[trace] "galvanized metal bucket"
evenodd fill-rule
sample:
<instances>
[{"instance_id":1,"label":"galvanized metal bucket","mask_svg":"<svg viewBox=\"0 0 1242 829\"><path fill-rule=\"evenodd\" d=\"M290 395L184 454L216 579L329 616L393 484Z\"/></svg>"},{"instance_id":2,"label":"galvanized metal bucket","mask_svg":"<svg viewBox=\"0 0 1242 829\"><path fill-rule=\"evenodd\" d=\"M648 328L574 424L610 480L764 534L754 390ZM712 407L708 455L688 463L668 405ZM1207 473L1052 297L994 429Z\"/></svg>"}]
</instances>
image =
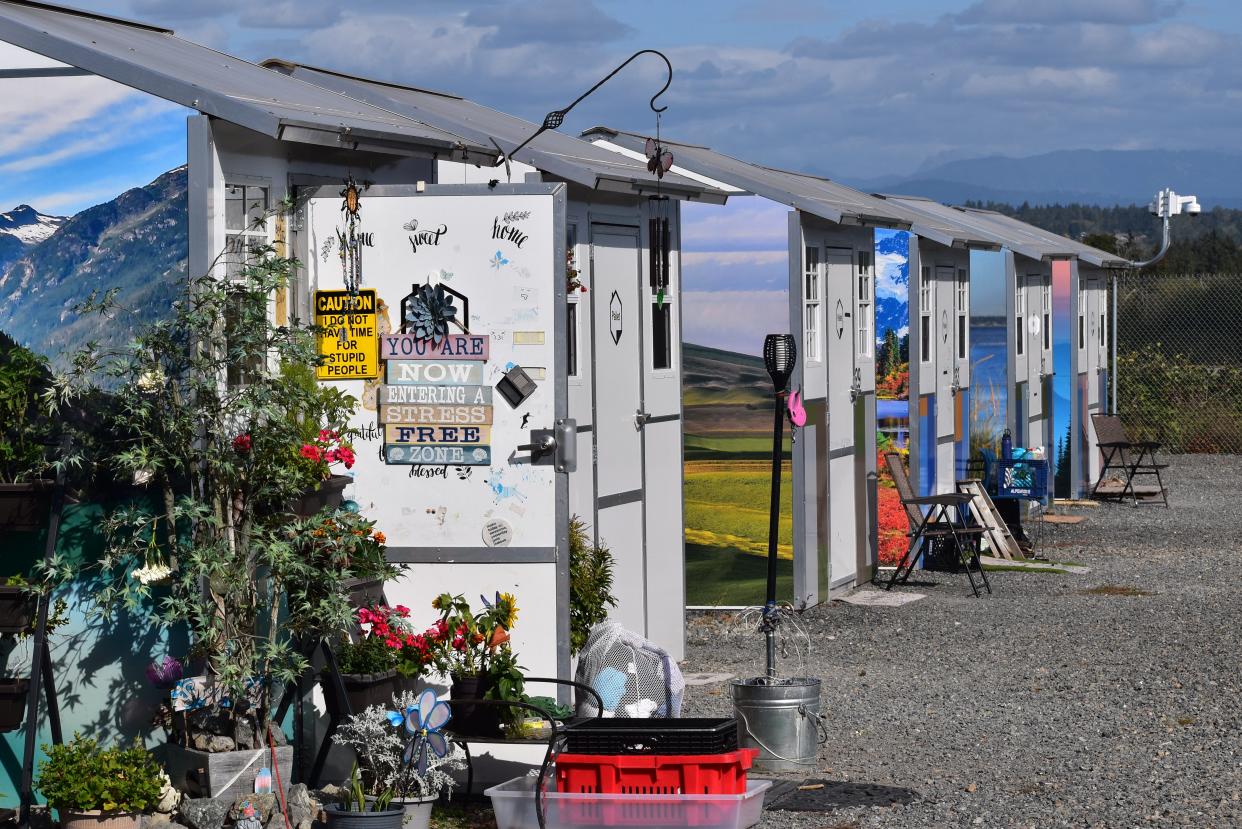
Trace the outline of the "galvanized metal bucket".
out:
<instances>
[{"instance_id":1,"label":"galvanized metal bucket","mask_svg":"<svg viewBox=\"0 0 1242 829\"><path fill-rule=\"evenodd\" d=\"M816 765L817 748L826 741L826 733L819 713L821 684L819 679L798 677L772 680L761 678L734 680L732 684L739 746L760 749L760 754L754 765L755 769L771 772L804 772Z\"/></svg>"}]
</instances>

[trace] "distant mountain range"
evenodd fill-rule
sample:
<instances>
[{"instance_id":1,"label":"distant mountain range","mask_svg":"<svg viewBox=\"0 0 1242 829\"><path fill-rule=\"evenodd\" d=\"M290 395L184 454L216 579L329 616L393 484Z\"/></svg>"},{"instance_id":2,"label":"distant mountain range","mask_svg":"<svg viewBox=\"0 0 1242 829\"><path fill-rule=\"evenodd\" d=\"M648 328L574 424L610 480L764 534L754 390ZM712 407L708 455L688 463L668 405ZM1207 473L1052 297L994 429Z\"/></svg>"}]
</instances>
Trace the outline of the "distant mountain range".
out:
<instances>
[{"instance_id":1,"label":"distant mountain range","mask_svg":"<svg viewBox=\"0 0 1242 829\"><path fill-rule=\"evenodd\" d=\"M125 343L144 322L166 315L180 280L185 278L187 247L186 169L182 167L165 173L148 185L127 191L109 202L91 207L70 218L44 216L26 205L0 216L0 329L33 350L54 358L63 357L93 339L110 346ZM105 319L95 315L80 317L72 310L96 289L101 292L118 287L117 300L124 308Z\"/></svg>"},{"instance_id":2,"label":"distant mountain range","mask_svg":"<svg viewBox=\"0 0 1242 829\"><path fill-rule=\"evenodd\" d=\"M1242 209L1242 154L1206 151L1131 150L1066 150L1019 158L996 156L935 162L908 175L844 181L865 191L923 196L954 205L969 201L1026 204L1146 205L1160 188L1171 187L1179 193L1197 195L1205 210L1216 206Z\"/></svg>"}]
</instances>

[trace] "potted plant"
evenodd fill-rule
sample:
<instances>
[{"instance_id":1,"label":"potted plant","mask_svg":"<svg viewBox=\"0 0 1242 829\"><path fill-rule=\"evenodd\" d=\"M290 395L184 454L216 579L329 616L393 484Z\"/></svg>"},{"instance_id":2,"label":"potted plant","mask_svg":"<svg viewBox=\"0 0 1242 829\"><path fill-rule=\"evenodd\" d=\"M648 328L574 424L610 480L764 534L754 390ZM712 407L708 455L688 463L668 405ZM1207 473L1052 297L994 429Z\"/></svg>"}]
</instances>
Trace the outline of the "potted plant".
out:
<instances>
[{"instance_id":1,"label":"potted plant","mask_svg":"<svg viewBox=\"0 0 1242 829\"><path fill-rule=\"evenodd\" d=\"M451 680L450 700L488 699L520 701L525 700L521 669L511 648L509 633L516 621L518 609L512 593L497 593L494 602L480 596L485 609L476 613L462 596L445 593L433 600L432 605L442 614L430 632L435 645L432 661L437 671ZM498 705L475 705L456 701L453 706L454 728L458 733L484 737L499 736L501 723L518 723L523 717L518 710Z\"/></svg>"},{"instance_id":2,"label":"potted plant","mask_svg":"<svg viewBox=\"0 0 1242 829\"><path fill-rule=\"evenodd\" d=\"M22 347L0 332L0 529L11 531L32 531L47 526L53 483L47 476L50 468L45 447L56 438L50 419L40 408L40 397L46 394L52 378L45 359Z\"/></svg>"},{"instance_id":3,"label":"potted plant","mask_svg":"<svg viewBox=\"0 0 1242 829\"><path fill-rule=\"evenodd\" d=\"M304 403L300 411L287 411L286 424L296 449L297 466L303 479L302 491L287 504L288 511L299 517L309 517L326 510L338 509L343 501L343 490L352 480L351 476L333 473L334 464L350 470L355 462L355 452L352 444L340 429L321 425L341 422L342 414L353 410L353 400L337 387L318 383L312 369L303 364L286 364L282 369L282 376L286 382L297 387L303 395Z\"/></svg>"},{"instance_id":4,"label":"potted plant","mask_svg":"<svg viewBox=\"0 0 1242 829\"><path fill-rule=\"evenodd\" d=\"M411 685L420 677L427 662L427 651L424 634L415 634L409 621L410 609L403 606L377 605L358 609L357 617L361 631L356 641L343 640L336 648L336 658L351 709L355 713L374 705L386 704L394 694Z\"/></svg>"},{"instance_id":5,"label":"potted plant","mask_svg":"<svg viewBox=\"0 0 1242 829\"><path fill-rule=\"evenodd\" d=\"M143 748L101 748L96 741L77 735L67 744L42 747L48 758L40 764L37 787L50 806L58 811L62 829L137 829L141 814L153 808L159 802L164 782L158 765Z\"/></svg>"},{"instance_id":6,"label":"potted plant","mask_svg":"<svg viewBox=\"0 0 1242 829\"><path fill-rule=\"evenodd\" d=\"M405 820L404 806L392 804L396 792L389 786L373 796L368 797L356 763L349 779L343 789L340 801L335 804L326 804L323 809L327 817L327 825L336 829L401 829Z\"/></svg>"},{"instance_id":7,"label":"potted plant","mask_svg":"<svg viewBox=\"0 0 1242 829\"><path fill-rule=\"evenodd\" d=\"M14 575L5 578L0 586L0 634L24 634L32 631L35 623L37 604L37 593L23 575Z\"/></svg>"},{"instance_id":8,"label":"potted plant","mask_svg":"<svg viewBox=\"0 0 1242 829\"><path fill-rule=\"evenodd\" d=\"M356 713L338 728L332 738L334 743L354 750L357 759L356 770L366 798L374 799L384 792L392 792L391 803L403 806L406 814L405 829L426 829L430 821L433 804L442 794L450 795L455 784L452 774L465 769L464 755L460 748L442 741L434 745L412 746L407 720L413 715L415 730L421 724L419 717L430 718L437 705L443 709L445 704L436 702L434 692L425 691L420 695L405 691L393 696L385 705L374 705ZM440 710L438 720L427 721L438 731L449 719L447 710ZM406 757L407 747L412 750Z\"/></svg>"},{"instance_id":9,"label":"potted plant","mask_svg":"<svg viewBox=\"0 0 1242 829\"><path fill-rule=\"evenodd\" d=\"M292 752L279 728L270 722L274 692L306 673L311 646L322 639L334 640L350 629L354 615L343 584L351 578L382 578L394 572L368 522L344 511L292 523L285 507L312 483L301 448L305 423L340 434L356 403L351 397L304 383L305 371L318 364L317 329L298 324L276 325L270 315L271 296L290 287L297 263L268 248L253 249L236 279L215 273L187 280L169 318L151 323L117 351L86 350L73 357L68 373L55 378L52 398L67 402L96 382L111 389L105 424L115 439L96 463L144 482L146 496L114 507L100 523L107 547L93 567L94 599L104 609L147 607L167 627L185 627L191 638L185 664L202 664L201 675L183 677L169 694L174 714L166 763L175 786L202 797L253 791L254 774L237 774L257 752L274 750L281 780L291 779ZM81 579L82 564L56 556L47 570L49 579ZM108 313L118 307L111 293L88 306ZM151 601L155 575L167 583L158 603ZM326 518L349 531L333 535L322 524ZM350 462L335 437L338 462Z\"/></svg>"}]
</instances>

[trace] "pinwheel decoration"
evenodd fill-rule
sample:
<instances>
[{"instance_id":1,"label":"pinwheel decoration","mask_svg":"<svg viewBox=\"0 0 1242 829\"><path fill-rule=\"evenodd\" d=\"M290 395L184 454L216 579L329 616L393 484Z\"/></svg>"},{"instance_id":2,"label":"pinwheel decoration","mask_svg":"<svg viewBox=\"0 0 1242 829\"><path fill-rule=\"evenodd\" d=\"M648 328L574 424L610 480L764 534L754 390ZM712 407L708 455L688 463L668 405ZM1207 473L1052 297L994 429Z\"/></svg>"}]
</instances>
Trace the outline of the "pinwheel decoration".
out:
<instances>
[{"instance_id":1,"label":"pinwheel decoration","mask_svg":"<svg viewBox=\"0 0 1242 829\"><path fill-rule=\"evenodd\" d=\"M673 154L661 146L657 139L647 138L645 145L645 154L648 160L647 165L648 170L653 173L660 179L670 170L674 162Z\"/></svg>"},{"instance_id":2,"label":"pinwheel decoration","mask_svg":"<svg viewBox=\"0 0 1242 829\"><path fill-rule=\"evenodd\" d=\"M403 764L415 764L419 776L426 774L432 752L437 757L443 758L448 753L448 745L442 730L452 717L449 705L438 700L434 691L427 689L420 695L417 705L409 707L403 712L388 712L388 720L395 728L403 725L408 738L402 757Z\"/></svg>"}]
</instances>

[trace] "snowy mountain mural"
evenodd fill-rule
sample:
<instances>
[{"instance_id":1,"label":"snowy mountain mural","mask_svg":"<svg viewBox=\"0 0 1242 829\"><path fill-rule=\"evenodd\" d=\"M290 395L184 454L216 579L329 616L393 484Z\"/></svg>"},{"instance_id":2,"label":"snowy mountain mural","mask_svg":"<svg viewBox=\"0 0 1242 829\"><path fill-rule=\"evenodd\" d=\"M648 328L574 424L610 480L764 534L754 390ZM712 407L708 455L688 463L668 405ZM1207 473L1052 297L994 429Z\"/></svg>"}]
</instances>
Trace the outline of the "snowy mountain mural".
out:
<instances>
[{"instance_id":1,"label":"snowy mountain mural","mask_svg":"<svg viewBox=\"0 0 1242 829\"><path fill-rule=\"evenodd\" d=\"M43 214L30 206L23 204L6 213L0 213L0 274L4 271L10 264L25 255L30 249L49 238L68 218Z\"/></svg>"}]
</instances>

